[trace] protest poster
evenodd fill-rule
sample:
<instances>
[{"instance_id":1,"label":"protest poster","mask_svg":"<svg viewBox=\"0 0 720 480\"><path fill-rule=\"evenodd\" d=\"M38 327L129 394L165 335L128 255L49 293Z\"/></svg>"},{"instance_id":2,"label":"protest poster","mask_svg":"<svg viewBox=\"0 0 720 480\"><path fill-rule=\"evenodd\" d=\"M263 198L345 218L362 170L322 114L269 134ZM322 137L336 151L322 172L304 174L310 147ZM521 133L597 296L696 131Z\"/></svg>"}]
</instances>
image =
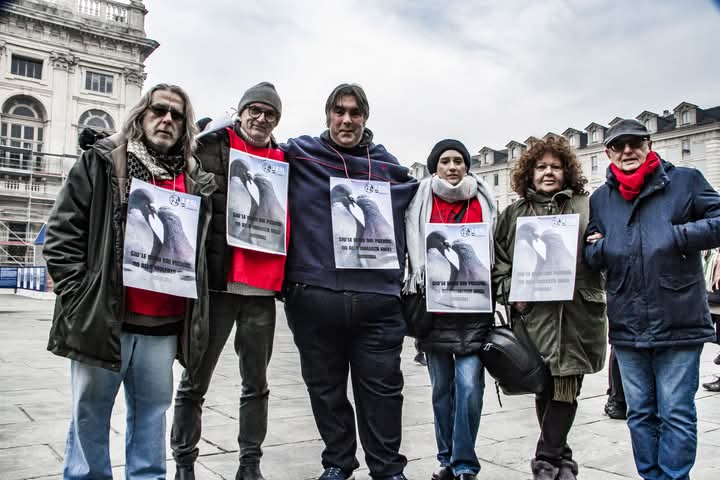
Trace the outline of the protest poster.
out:
<instances>
[{"instance_id":1,"label":"protest poster","mask_svg":"<svg viewBox=\"0 0 720 480\"><path fill-rule=\"evenodd\" d=\"M561 301L572 300L575 282L580 214L567 214L562 215L523 217L517 219L510 294L509 301L514 302Z\"/></svg>"},{"instance_id":2,"label":"protest poster","mask_svg":"<svg viewBox=\"0 0 720 480\"><path fill-rule=\"evenodd\" d=\"M286 254L286 234L288 175L288 163L257 156L235 149L230 149L228 168L228 189L227 193L226 238L229 245L252 250L284 255Z\"/></svg>"},{"instance_id":3,"label":"protest poster","mask_svg":"<svg viewBox=\"0 0 720 480\"><path fill-rule=\"evenodd\" d=\"M393 213L391 199L391 190L388 182L339 178L333 177L330 181L330 190L332 229L335 265L339 269L399 269L395 237Z\"/></svg>"},{"instance_id":4,"label":"protest poster","mask_svg":"<svg viewBox=\"0 0 720 480\"><path fill-rule=\"evenodd\" d=\"M123 256L123 285L161 293L190 298L197 298L196 277L196 249L199 213L201 201L200 197L155 186L133 177L128 200L128 206Z\"/></svg>"},{"instance_id":5,"label":"protest poster","mask_svg":"<svg viewBox=\"0 0 720 480\"><path fill-rule=\"evenodd\" d=\"M427 223L425 227L426 290L427 312L492 312L490 248L491 237L488 223L447 224L439 223Z\"/></svg>"}]
</instances>

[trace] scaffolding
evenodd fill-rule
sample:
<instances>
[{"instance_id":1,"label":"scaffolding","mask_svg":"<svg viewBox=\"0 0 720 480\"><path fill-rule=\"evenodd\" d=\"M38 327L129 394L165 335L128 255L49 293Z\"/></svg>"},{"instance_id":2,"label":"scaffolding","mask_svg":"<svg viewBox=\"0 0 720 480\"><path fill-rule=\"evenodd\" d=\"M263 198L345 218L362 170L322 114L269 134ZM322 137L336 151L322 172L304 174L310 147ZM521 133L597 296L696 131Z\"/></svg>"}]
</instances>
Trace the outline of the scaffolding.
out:
<instances>
[{"instance_id":1,"label":"scaffolding","mask_svg":"<svg viewBox=\"0 0 720 480\"><path fill-rule=\"evenodd\" d=\"M42 265L42 258L33 242L47 219L66 176L68 168L78 157L73 155L61 155L37 152L27 149L5 146L0 146L0 266L15 266Z\"/></svg>"}]
</instances>

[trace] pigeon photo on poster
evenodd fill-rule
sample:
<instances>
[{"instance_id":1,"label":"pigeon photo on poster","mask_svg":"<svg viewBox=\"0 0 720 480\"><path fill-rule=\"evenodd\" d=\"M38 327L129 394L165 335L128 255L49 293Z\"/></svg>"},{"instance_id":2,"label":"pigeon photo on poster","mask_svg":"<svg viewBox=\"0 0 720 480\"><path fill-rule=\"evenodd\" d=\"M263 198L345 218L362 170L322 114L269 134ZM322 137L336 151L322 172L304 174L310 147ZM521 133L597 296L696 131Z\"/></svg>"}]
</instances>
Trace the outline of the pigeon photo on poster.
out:
<instances>
[{"instance_id":1,"label":"pigeon photo on poster","mask_svg":"<svg viewBox=\"0 0 720 480\"><path fill-rule=\"evenodd\" d=\"M447 224L439 223L427 223L425 227L426 263L426 290L427 312L492 312L491 287L490 246L489 227L487 223Z\"/></svg>"},{"instance_id":2,"label":"pigeon photo on poster","mask_svg":"<svg viewBox=\"0 0 720 480\"><path fill-rule=\"evenodd\" d=\"M252 250L284 255L286 254L286 230L288 179L288 163L257 156L238 150L230 149L228 168L228 181L226 227L228 245Z\"/></svg>"},{"instance_id":3,"label":"pigeon photo on poster","mask_svg":"<svg viewBox=\"0 0 720 480\"><path fill-rule=\"evenodd\" d=\"M388 182L349 179L332 177L330 181L330 193L334 256L336 269L400 269L397 254L390 186Z\"/></svg>"},{"instance_id":4,"label":"pigeon photo on poster","mask_svg":"<svg viewBox=\"0 0 720 480\"><path fill-rule=\"evenodd\" d=\"M572 300L574 292L579 230L579 214L567 214L565 215L522 217L517 218L510 294L509 301L515 302L560 301Z\"/></svg>"},{"instance_id":5,"label":"pigeon photo on poster","mask_svg":"<svg viewBox=\"0 0 720 480\"><path fill-rule=\"evenodd\" d=\"M200 201L200 197L158 187L133 177L128 199L123 258L123 285L188 298L197 298L196 275L196 249Z\"/></svg>"}]
</instances>

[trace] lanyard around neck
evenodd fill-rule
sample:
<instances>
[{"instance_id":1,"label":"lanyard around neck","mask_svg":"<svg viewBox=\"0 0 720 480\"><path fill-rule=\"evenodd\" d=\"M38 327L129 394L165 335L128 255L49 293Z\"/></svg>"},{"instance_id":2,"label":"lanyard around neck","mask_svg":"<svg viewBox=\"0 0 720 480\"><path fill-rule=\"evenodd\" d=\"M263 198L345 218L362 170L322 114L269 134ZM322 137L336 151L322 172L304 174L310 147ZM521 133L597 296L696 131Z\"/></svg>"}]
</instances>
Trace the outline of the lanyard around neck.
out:
<instances>
[{"instance_id":1,"label":"lanyard around neck","mask_svg":"<svg viewBox=\"0 0 720 480\"><path fill-rule=\"evenodd\" d=\"M350 179L348 168L345 160L343 155L331 145L328 142L328 146L336 153L343 163L346 178ZM371 161L369 153L369 149L370 148L366 147L367 158L368 162L368 181L371 181Z\"/></svg>"}]
</instances>

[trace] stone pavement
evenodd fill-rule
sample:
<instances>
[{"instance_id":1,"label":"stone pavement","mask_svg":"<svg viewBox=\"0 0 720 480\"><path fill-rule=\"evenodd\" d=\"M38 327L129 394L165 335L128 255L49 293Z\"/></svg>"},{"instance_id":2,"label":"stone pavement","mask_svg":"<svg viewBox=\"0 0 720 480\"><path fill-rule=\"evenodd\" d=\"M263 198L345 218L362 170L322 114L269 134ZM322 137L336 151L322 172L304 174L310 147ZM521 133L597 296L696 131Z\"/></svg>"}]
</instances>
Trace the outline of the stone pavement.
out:
<instances>
[{"instance_id":1,"label":"stone pavement","mask_svg":"<svg viewBox=\"0 0 720 480\"><path fill-rule=\"evenodd\" d=\"M60 479L65 437L68 425L70 404L69 362L45 351L53 302L0 293L0 479ZM319 461L322 445L313 420L306 391L301 378L297 353L279 304L274 353L270 368L270 421L262 467L268 480L299 480L316 478L321 470ZM482 419L476 449L482 464L481 479L523 480L531 478L529 464L538 434L532 396L502 397L503 407L499 406L493 382L488 376ZM569 441L581 466L580 478L589 480L638 478L633 463L627 428L624 422L610 419L602 414L607 379L605 371L585 378L577 419ZM223 353L205 404L203 440L196 470L198 480L233 479L237 466L237 416L239 383L235 356L231 341ZM428 479L436 464L429 380L426 370L412 363L414 352L411 339L407 339L403 355L403 369L405 377L402 452L410 459L406 472L410 480ZM699 418L699 441L697 461L692 479L720 479L720 394L712 394L701 389L697 395ZM111 452L115 478L124 478L124 396L119 394L111 424ZM710 381L720 368L711 363L719 348L709 344L702 353L701 382ZM356 480L368 480L367 470L363 467L356 475ZM169 459L168 470L172 479L174 464ZM363 464L363 454L360 450L357 456ZM175 378L180 378L176 367Z\"/></svg>"}]
</instances>

